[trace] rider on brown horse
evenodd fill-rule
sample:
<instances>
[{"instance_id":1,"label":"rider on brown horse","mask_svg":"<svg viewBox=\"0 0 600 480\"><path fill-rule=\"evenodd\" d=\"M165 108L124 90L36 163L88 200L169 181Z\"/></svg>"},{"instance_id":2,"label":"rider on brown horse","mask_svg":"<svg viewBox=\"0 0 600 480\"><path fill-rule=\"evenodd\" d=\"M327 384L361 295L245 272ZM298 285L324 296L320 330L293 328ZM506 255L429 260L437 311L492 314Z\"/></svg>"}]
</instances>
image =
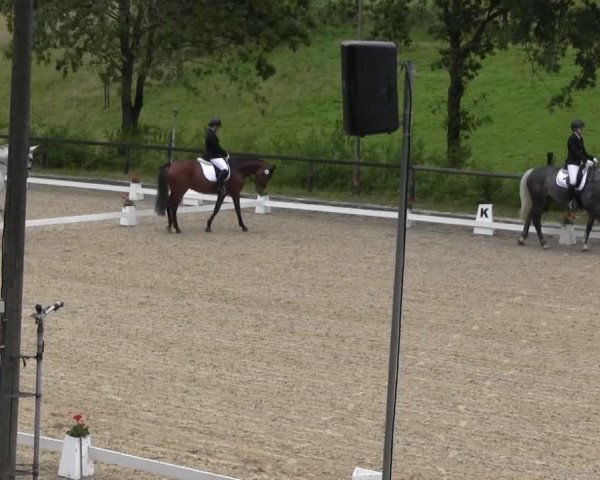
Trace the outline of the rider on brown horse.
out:
<instances>
[{"instance_id":1,"label":"rider on brown horse","mask_svg":"<svg viewBox=\"0 0 600 480\"><path fill-rule=\"evenodd\" d=\"M208 124L208 128L205 139L205 159L211 162L215 169L216 179L217 181L216 188L219 193L225 194L224 182L229 174L229 166L226 159L229 157L228 153L220 146L219 139L217 134L222 125L220 118L212 118Z\"/></svg>"}]
</instances>

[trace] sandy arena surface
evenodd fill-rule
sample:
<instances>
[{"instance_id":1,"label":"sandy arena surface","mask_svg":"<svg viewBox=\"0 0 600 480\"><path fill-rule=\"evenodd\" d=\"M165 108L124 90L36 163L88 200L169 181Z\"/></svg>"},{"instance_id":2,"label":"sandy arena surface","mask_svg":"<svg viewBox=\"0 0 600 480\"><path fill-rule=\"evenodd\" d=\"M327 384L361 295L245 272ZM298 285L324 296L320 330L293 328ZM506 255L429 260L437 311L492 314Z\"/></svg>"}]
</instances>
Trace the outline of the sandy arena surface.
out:
<instances>
[{"instance_id":1,"label":"sandy arena surface","mask_svg":"<svg viewBox=\"0 0 600 480\"><path fill-rule=\"evenodd\" d=\"M35 324L28 316L35 304L64 300L65 308L47 318L44 375L43 435L62 439L76 411L88 416L93 445L248 480L348 480L355 466L380 470L382 461L396 227L390 220L276 210L270 215L256 215L252 209L243 212L249 232L242 234L232 211L220 213L210 235L203 231L208 213L181 214L182 235L166 234L164 217L143 217L136 228L119 227L118 220L27 228L22 351L35 352ZM599 432L600 373L598 315L600 300L597 281L600 245L595 239L586 255L576 247L557 246L557 237L549 237L553 248L544 252L532 238L525 247L517 247L516 235L476 236L466 229L418 225L408 231L402 338L402 354L393 479L490 479L600 479ZM28 219L116 211L120 206L120 194L30 186ZM96 480L159 478L96 463ZM34 401L25 398L20 404L20 431L32 431ZM59 455L44 454L45 478L55 478ZM22 389L34 388L34 363L22 371ZM140 208L152 208L151 197Z\"/></svg>"}]
</instances>

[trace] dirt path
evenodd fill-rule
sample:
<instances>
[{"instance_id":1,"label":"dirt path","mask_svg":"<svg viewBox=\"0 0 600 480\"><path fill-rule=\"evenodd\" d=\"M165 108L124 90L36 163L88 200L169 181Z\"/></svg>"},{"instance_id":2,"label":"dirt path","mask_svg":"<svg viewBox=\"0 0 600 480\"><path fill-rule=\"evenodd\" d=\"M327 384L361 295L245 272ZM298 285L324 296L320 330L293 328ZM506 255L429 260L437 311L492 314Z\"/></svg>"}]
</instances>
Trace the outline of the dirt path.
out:
<instances>
[{"instance_id":1,"label":"dirt path","mask_svg":"<svg viewBox=\"0 0 600 480\"><path fill-rule=\"evenodd\" d=\"M120 227L113 221L31 228L27 230L24 306L27 314L35 304L64 300L66 307L47 320L43 434L61 439L75 411L88 415L94 445L249 480L348 479L355 465L381 470L396 229L393 221L343 216L280 211L262 216L247 210L243 214L250 231L242 235L232 212L222 212L215 221L212 235L202 232L208 214L186 214L179 219L183 235L167 235L164 218L146 217L134 228ZM467 230L417 226L408 232L402 340L402 360L397 418L394 479L599 479L598 445L600 384L597 273L600 245L593 240L589 254L556 245L544 252L534 244L518 248L514 236L477 237ZM118 210L120 195L34 187L30 188L28 219ZM97 479L138 479L152 476L98 465ZM21 431L31 431L33 401L21 401ZM24 350L34 351L35 332L32 320L25 318L23 338ZM34 366L23 371L23 385L33 385Z\"/></svg>"}]
</instances>

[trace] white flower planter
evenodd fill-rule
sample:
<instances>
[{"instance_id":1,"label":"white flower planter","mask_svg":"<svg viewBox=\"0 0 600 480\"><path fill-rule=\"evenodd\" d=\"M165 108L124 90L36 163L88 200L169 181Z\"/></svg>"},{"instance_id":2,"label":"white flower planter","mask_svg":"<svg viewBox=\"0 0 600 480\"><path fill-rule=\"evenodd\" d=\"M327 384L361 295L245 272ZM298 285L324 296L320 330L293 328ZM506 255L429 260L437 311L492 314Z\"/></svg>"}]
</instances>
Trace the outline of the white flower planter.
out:
<instances>
[{"instance_id":1,"label":"white flower planter","mask_svg":"<svg viewBox=\"0 0 600 480\"><path fill-rule=\"evenodd\" d=\"M133 226L137 225L137 220L136 215L135 206L124 206L122 209L120 219L120 225L125 226Z\"/></svg>"},{"instance_id":2,"label":"white flower planter","mask_svg":"<svg viewBox=\"0 0 600 480\"><path fill-rule=\"evenodd\" d=\"M199 197L195 196L188 195L184 195L183 199L182 200L182 205L187 206L198 206L202 205L202 202Z\"/></svg>"},{"instance_id":3,"label":"white flower planter","mask_svg":"<svg viewBox=\"0 0 600 480\"><path fill-rule=\"evenodd\" d=\"M257 195L257 201L255 209L255 213L263 214L267 214L271 213L271 209L270 205L268 205L269 200L269 196L267 195L263 196L259 195Z\"/></svg>"},{"instance_id":4,"label":"white flower planter","mask_svg":"<svg viewBox=\"0 0 600 480\"><path fill-rule=\"evenodd\" d=\"M572 245L576 244L577 240L575 230L575 226L572 224L562 224L559 235L559 245Z\"/></svg>"},{"instance_id":5,"label":"white flower planter","mask_svg":"<svg viewBox=\"0 0 600 480\"><path fill-rule=\"evenodd\" d=\"M141 183L132 183L134 182L130 183L129 198L134 201L143 200L144 198Z\"/></svg>"},{"instance_id":6,"label":"white flower planter","mask_svg":"<svg viewBox=\"0 0 600 480\"><path fill-rule=\"evenodd\" d=\"M71 479L78 480L83 477L94 475L94 466L93 462L90 458L89 451L91 444L91 440L89 435L85 437L74 437L66 435L64 440L58 472L58 476Z\"/></svg>"}]
</instances>

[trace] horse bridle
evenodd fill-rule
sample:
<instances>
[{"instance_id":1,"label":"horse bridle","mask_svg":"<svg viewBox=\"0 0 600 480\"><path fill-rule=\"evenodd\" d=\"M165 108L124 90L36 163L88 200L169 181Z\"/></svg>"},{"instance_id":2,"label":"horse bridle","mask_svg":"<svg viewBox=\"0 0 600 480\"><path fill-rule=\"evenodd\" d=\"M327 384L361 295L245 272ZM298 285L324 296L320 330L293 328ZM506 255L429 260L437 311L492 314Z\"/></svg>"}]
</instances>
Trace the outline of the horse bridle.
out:
<instances>
[{"instance_id":1,"label":"horse bridle","mask_svg":"<svg viewBox=\"0 0 600 480\"><path fill-rule=\"evenodd\" d=\"M33 160L31 152L28 155L27 169L31 169L32 161ZM8 167L8 159L6 162L1 160L0 161L0 165L7 167Z\"/></svg>"},{"instance_id":2,"label":"horse bridle","mask_svg":"<svg viewBox=\"0 0 600 480\"><path fill-rule=\"evenodd\" d=\"M31 157L28 157L27 167L27 170L31 170L32 166L32 161ZM3 162L5 161L0 160L0 165L4 167L8 168L8 162Z\"/></svg>"}]
</instances>

